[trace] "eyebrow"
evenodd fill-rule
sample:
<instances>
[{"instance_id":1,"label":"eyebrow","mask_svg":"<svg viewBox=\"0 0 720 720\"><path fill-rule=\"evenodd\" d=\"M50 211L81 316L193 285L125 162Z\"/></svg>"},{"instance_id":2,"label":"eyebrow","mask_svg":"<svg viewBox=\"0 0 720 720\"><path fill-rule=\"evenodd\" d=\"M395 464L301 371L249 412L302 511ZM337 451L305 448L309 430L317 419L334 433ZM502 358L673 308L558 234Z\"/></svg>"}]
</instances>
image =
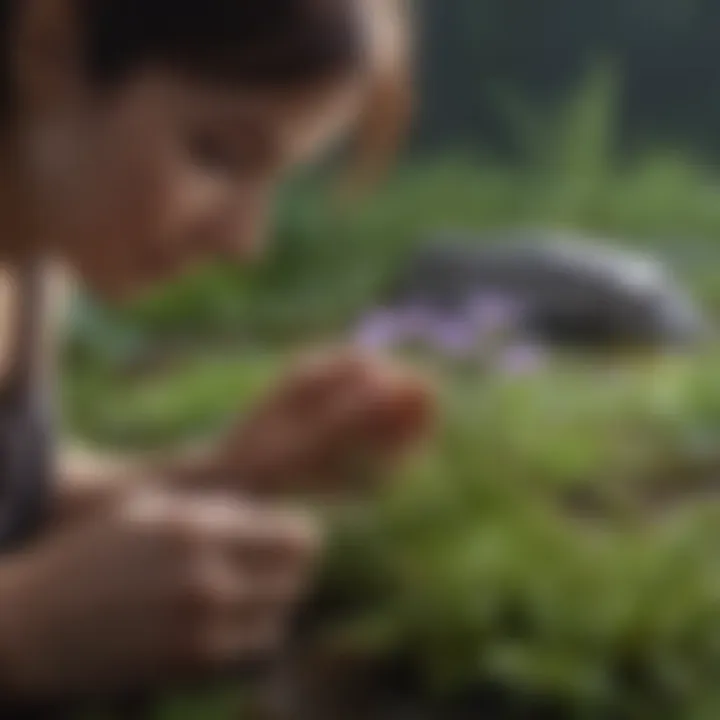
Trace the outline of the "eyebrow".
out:
<instances>
[{"instance_id":1,"label":"eyebrow","mask_svg":"<svg viewBox=\"0 0 720 720\"><path fill-rule=\"evenodd\" d=\"M318 143L322 143L325 132L323 126L333 127L333 107L326 108L320 103L305 114L289 112L282 114L282 108L253 102L253 98L248 98L241 103L232 95L226 98L215 98L207 105L216 109L205 112L199 111L198 117L219 119L220 126L238 139L237 143L244 150L252 145L256 147L258 157L264 156L263 161L270 168L281 170L286 164L311 159Z\"/></svg>"},{"instance_id":2,"label":"eyebrow","mask_svg":"<svg viewBox=\"0 0 720 720\"><path fill-rule=\"evenodd\" d=\"M248 152L258 164L270 170L280 169L286 154L285 143L280 140L279 134L273 133L273 127L262 121L261 117L250 118L246 116L227 127L241 153L247 157Z\"/></svg>"}]
</instances>

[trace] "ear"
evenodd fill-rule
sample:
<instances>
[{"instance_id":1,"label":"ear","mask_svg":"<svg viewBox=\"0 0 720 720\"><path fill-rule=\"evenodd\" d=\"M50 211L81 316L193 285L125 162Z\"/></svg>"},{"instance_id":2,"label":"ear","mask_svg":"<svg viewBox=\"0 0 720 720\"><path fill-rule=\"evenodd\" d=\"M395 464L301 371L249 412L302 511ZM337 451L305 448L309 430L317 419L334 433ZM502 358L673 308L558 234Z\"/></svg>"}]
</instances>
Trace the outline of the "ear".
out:
<instances>
[{"instance_id":1,"label":"ear","mask_svg":"<svg viewBox=\"0 0 720 720\"><path fill-rule=\"evenodd\" d=\"M81 31L77 0L21 0L18 5L12 48L19 108L33 111L50 109L79 99L83 83L83 68L81 48Z\"/></svg>"}]
</instances>

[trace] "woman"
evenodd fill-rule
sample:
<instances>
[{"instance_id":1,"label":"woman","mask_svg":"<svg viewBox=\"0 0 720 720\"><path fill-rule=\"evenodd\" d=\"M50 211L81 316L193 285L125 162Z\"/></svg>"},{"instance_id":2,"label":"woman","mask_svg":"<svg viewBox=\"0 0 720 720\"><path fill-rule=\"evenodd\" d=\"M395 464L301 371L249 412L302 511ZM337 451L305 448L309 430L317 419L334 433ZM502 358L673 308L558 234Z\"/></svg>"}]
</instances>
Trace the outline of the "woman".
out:
<instances>
[{"instance_id":1,"label":"woman","mask_svg":"<svg viewBox=\"0 0 720 720\"><path fill-rule=\"evenodd\" d=\"M210 257L247 259L256 255L276 184L289 169L308 159L337 136L359 110L382 50L369 15L375 0L0 0L3 56L0 60L0 218L4 228L0 248L11 274L46 257L63 259L97 295L119 299ZM259 498L305 488L307 479L324 488L341 481L360 451L379 460L394 457L420 430L425 395L417 381L376 363L345 356L314 360L298 369L257 412L216 448L181 459L124 462L60 460L54 512L41 535L18 551L0 556L0 681L5 698L49 698L76 693L113 691L178 678L273 649L306 582L317 548L317 529L303 516Z\"/></svg>"}]
</instances>

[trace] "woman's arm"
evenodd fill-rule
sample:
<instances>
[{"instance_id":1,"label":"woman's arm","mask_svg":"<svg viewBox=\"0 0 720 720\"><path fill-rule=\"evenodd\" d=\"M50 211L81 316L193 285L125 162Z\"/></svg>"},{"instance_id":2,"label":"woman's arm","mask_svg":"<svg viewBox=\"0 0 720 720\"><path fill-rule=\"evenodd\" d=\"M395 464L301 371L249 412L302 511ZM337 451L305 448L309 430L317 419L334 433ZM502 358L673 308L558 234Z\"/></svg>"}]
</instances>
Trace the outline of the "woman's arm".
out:
<instances>
[{"instance_id":1,"label":"woman's arm","mask_svg":"<svg viewBox=\"0 0 720 720\"><path fill-rule=\"evenodd\" d=\"M251 504L229 497L211 498L159 492L135 495L106 514L51 529L38 541L11 555L0 556L0 718L26 717L5 705L11 701L20 705L78 697L113 695L134 688L172 685L195 674L200 678L226 664L263 657L274 650L286 629L288 616L307 588L319 548L315 521L304 514ZM58 717L49 712L36 717Z\"/></svg>"},{"instance_id":2,"label":"woman's arm","mask_svg":"<svg viewBox=\"0 0 720 720\"><path fill-rule=\"evenodd\" d=\"M72 519L115 502L130 491L149 484L197 487L210 475L212 451L206 443L194 445L170 450L138 454L125 454L104 452L74 445L63 448L59 462L55 517L61 521Z\"/></svg>"},{"instance_id":3,"label":"woman's arm","mask_svg":"<svg viewBox=\"0 0 720 720\"><path fill-rule=\"evenodd\" d=\"M80 449L66 452L62 459L59 498L60 515L71 515L117 499L122 493L146 483L165 484L192 490L216 490L274 496L366 490L373 477L367 477L358 488L358 472L365 476L368 470L385 471L428 434L434 415L433 394L424 379L386 362L343 354L316 357L296 367L269 396L219 442L203 443L180 450L132 456L103 455Z\"/></svg>"}]
</instances>

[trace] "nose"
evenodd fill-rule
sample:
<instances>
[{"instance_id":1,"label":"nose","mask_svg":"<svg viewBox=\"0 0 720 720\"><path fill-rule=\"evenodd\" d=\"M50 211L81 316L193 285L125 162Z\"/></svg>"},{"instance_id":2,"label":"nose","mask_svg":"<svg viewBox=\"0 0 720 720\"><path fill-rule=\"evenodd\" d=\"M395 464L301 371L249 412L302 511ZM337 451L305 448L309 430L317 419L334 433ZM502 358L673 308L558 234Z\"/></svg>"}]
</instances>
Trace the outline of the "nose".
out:
<instances>
[{"instance_id":1,"label":"nose","mask_svg":"<svg viewBox=\"0 0 720 720\"><path fill-rule=\"evenodd\" d=\"M269 200L265 194L253 193L254 194L229 198L225 201L214 206L194 228L192 243L196 251L204 255L236 262L252 262L261 253L268 230L269 212Z\"/></svg>"}]
</instances>

